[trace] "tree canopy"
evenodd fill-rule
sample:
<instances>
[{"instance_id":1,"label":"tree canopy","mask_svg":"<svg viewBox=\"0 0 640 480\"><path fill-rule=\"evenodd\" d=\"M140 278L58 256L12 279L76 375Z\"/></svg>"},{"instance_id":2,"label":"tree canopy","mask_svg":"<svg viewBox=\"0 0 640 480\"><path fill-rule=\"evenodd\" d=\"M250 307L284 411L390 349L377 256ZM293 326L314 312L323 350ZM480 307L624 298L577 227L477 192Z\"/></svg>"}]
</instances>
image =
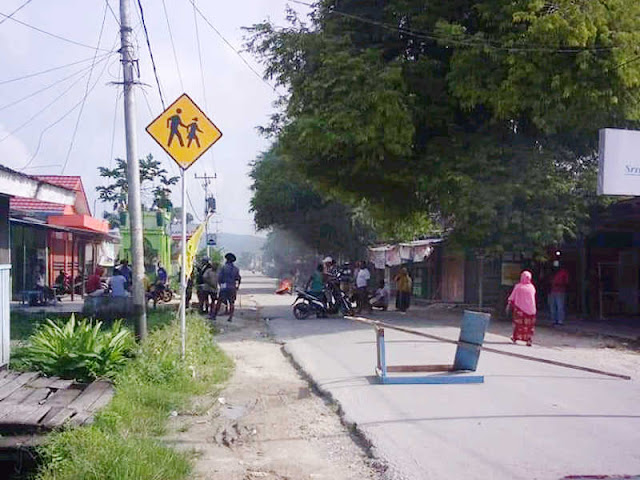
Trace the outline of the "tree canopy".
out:
<instances>
[{"instance_id":1,"label":"tree canopy","mask_svg":"<svg viewBox=\"0 0 640 480\"><path fill-rule=\"evenodd\" d=\"M280 29L268 22L252 26L247 47L267 65L266 76L287 89L265 132L277 138L282 155L317 188L354 204L365 204L373 217L389 223L428 215L436 227L464 246L499 251L506 249L534 251L578 234L598 202L595 196L598 128L635 126L640 117L640 3L635 0L449 0L445 2L425 2L421 0L323 0L317 3L307 24L290 12L290 26Z\"/></svg>"},{"instance_id":2,"label":"tree canopy","mask_svg":"<svg viewBox=\"0 0 640 480\"><path fill-rule=\"evenodd\" d=\"M289 238L295 238L297 243L306 247L307 252L330 253L336 255L343 255L349 258L358 258L362 253L362 247L371 239L372 229L363 222L359 221L354 211L339 201L320 194L310 181L304 180L290 164L286 158L278 154L277 146L259 157L254 164L251 172L253 196L251 202L256 225L260 229L274 228L288 232Z\"/></svg>"}]
</instances>

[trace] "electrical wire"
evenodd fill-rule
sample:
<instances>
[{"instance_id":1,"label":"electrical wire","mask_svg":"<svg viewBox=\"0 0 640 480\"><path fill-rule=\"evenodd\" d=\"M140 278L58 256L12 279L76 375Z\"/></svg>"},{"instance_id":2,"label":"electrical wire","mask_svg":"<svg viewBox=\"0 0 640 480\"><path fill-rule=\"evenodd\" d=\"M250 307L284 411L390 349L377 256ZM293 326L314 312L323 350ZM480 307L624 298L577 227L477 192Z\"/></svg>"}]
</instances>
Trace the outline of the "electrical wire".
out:
<instances>
[{"instance_id":1,"label":"electrical wire","mask_svg":"<svg viewBox=\"0 0 640 480\"><path fill-rule=\"evenodd\" d=\"M179 80L181 88L181 91L184 91L184 85L180 67L176 50L173 36L168 13L165 0L162 0L163 9L166 21L168 31L174 59Z\"/></svg>"},{"instance_id":2,"label":"electrical wire","mask_svg":"<svg viewBox=\"0 0 640 480\"><path fill-rule=\"evenodd\" d=\"M205 107L208 111L208 106L207 102L205 82L203 62L201 47L201 43L199 33L198 21L195 0L192 1L193 7L193 12L195 29L196 37L197 49L199 60L199 64L201 81L202 91Z\"/></svg>"},{"instance_id":3,"label":"electrical wire","mask_svg":"<svg viewBox=\"0 0 640 480\"><path fill-rule=\"evenodd\" d=\"M593 48L587 47L582 48L574 47L560 48L532 46L528 47L508 46L486 40L471 38L464 40L458 40L454 38L446 37L430 32L407 29L393 25L373 20L363 17L339 11L334 8L327 11L329 13L383 28L387 30L404 34L415 38L440 42L448 46L460 46L484 48L498 51L521 52L530 52L572 54L587 52L606 52L623 47L616 46L610 47L597 47ZM290 0L294 3L312 8L316 7L312 4L299 0Z\"/></svg>"},{"instance_id":4,"label":"electrical wire","mask_svg":"<svg viewBox=\"0 0 640 480\"><path fill-rule=\"evenodd\" d=\"M68 43L73 44L77 46L80 46L94 50L98 47L85 44L50 32L44 30L16 19L9 16L0 12L0 16L5 17L5 20L9 19L28 28L32 29L46 35ZM109 50L99 49L105 51Z\"/></svg>"},{"instance_id":5,"label":"electrical wire","mask_svg":"<svg viewBox=\"0 0 640 480\"><path fill-rule=\"evenodd\" d=\"M108 8L119 27L120 26L121 26L119 17L117 16L115 12L111 6L109 2L109 0L105 0Z\"/></svg>"},{"instance_id":6,"label":"electrical wire","mask_svg":"<svg viewBox=\"0 0 640 480\"><path fill-rule=\"evenodd\" d=\"M28 0L20 6L15 10L12 12L7 16L1 20L0 21L0 25L6 21L7 19L11 18L23 8L29 4L32 0Z\"/></svg>"},{"instance_id":7,"label":"electrical wire","mask_svg":"<svg viewBox=\"0 0 640 480\"><path fill-rule=\"evenodd\" d=\"M140 17L144 32L148 49L157 86L158 91L163 109L163 112L166 108L164 98L161 87L151 45L145 20L143 7L142 6L141 0L136 0L139 7Z\"/></svg>"},{"instance_id":8,"label":"electrical wire","mask_svg":"<svg viewBox=\"0 0 640 480\"><path fill-rule=\"evenodd\" d=\"M87 72L94 67L92 64L91 66L82 68L82 69L75 72L46 86L27 95L17 100L11 102L0 107L0 111L2 111L18 104L43 92L48 90L80 74Z\"/></svg>"},{"instance_id":9,"label":"electrical wire","mask_svg":"<svg viewBox=\"0 0 640 480\"><path fill-rule=\"evenodd\" d=\"M73 87L84 79L89 74L87 73L75 81L66 89L57 96L50 102L38 111L27 120L19 126L0 139L0 144L29 124L56 103L68 93ZM106 62L107 58L106 57L101 60L98 63Z\"/></svg>"},{"instance_id":10,"label":"electrical wire","mask_svg":"<svg viewBox=\"0 0 640 480\"><path fill-rule=\"evenodd\" d=\"M111 170L112 166L113 158L115 142L115 136L117 121L118 106L120 102L120 98L123 96L123 91L119 91L119 92L116 96L114 111L111 140L111 145L109 159L109 167Z\"/></svg>"},{"instance_id":11,"label":"electrical wire","mask_svg":"<svg viewBox=\"0 0 640 480\"><path fill-rule=\"evenodd\" d=\"M93 56L85 59L74 62L51 68L37 72L29 74L14 78L8 80L0 81L0 85L11 83L34 77L48 73L66 68L73 66L90 61L92 61L94 57ZM114 54L118 52L111 51L102 55L109 56Z\"/></svg>"},{"instance_id":12,"label":"electrical wire","mask_svg":"<svg viewBox=\"0 0 640 480\"><path fill-rule=\"evenodd\" d=\"M42 141L45 133L63 120L72 113L83 104L83 98L72 107L60 117L50 124L41 132L36 150L28 162L19 170L23 170L30 166L33 162L37 156L41 147ZM100 74L92 86L89 92L90 93L94 90L103 74L107 66L104 66Z\"/></svg>"},{"instance_id":13,"label":"electrical wire","mask_svg":"<svg viewBox=\"0 0 640 480\"><path fill-rule=\"evenodd\" d=\"M208 19L196 5L194 0L187 0L192 4L194 8L200 16L209 26L223 41L242 61L251 71L258 78L273 91L277 92L276 88L272 85L252 66L248 62L244 57L222 34Z\"/></svg>"},{"instance_id":14,"label":"electrical wire","mask_svg":"<svg viewBox=\"0 0 640 480\"><path fill-rule=\"evenodd\" d=\"M103 16L99 33L98 40L94 54L94 59L91 66L85 87L85 91L80 109L72 135L68 150L65 159L63 166L61 170L61 175L63 175L68 163L74 144L76 136L88 95L91 78L95 65L97 55L101 43L105 25L108 7L108 1L104 9Z\"/></svg>"}]
</instances>

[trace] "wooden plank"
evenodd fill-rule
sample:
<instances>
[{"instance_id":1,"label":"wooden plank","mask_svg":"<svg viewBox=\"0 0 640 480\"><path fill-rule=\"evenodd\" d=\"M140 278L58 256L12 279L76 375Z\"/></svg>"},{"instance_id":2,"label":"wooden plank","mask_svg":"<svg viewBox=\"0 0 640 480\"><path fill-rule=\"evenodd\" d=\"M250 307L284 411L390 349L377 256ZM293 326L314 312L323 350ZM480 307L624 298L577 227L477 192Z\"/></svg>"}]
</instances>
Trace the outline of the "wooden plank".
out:
<instances>
[{"instance_id":1,"label":"wooden plank","mask_svg":"<svg viewBox=\"0 0 640 480\"><path fill-rule=\"evenodd\" d=\"M50 385L58 380L60 380L59 377L46 377L42 376L30 383L30 387L37 388L45 388L50 386Z\"/></svg>"},{"instance_id":2,"label":"wooden plank","mask_svg":"<svg viewBox=\"0 0 640 480\"><path fill-rule=\"evenodd\" d=\"M0 369L0 379L4 378L9 372L7 369L3 368L4 369Z\"/></svg>"},{"instance_id":3,"label":"wooden plank","mask_svg":"<svg viewBox=\"0 0 640 480\"><path fill-rule=\"evenodd\" d=\"M70 421L71 424L77 426L81 426L86 424L90 424L93 420L93 414L87 411L81 411L71 418Z\"/></svg>"},{"instance_id":4,"label":"wooden plank","mask_svg":"<svg viewBox=\"0 0 640 480\"><path fill-rule=\"evenodd\" d=\"M30 410L23 412L25 413L18 418L18 424L22 425L35 426L39 425L40 421L44 418L51 408L50 406L43 405L41 406L32 406Z\"/></svg>"},{"instance_id":5,"label":"wooden plank","mask_svg":"<svg viewBox=\"0 0 640 480\"><path fill-rule=\"evenodd\" d=\"M0 400L4 399L13 393L13 392L40 375L36 372L27 372L21 374L14 380L0 387Z\"/></svg>"},{"instance_id":6,"label":"wooden plank","mask_svg":"<svg viewBox=\"0 0 640 480\"><path fill-rule=\"evenodd\" d=\"M58 379L54 381L49 385L49 388L56 389L66 389L73 385L75 382L71 380Z\"/></svg>"},{"instance_id":7,"label":"wooden plank","mask_svg":"<svg viewBox=\"0 0 640 480\"><path fill-rule=\"evenodd\" d=\"M65 407L78 397L82 392L82 390L74 389L66 389L62 390L59 390L51 395L47 400L47 404L53 406L61 406Z\"/></svg>"},{"instance_id":8,"label":"wooden plank","mask_svg":"<svg viewBox=\"0 0 640 480\"><path fill-rule=\"evenodd\" d=\"M19 373L13 372L9 372L4 378L0 379L0 388L4 385L9 383L14 380L19 376Z\"/></svg>"},{"instance_id":9,"label":"wooden plank","mask_svg":"<svg viewBox=\"0 0 640 480\"><path fill-rule=\"evenodd\" d=\"M34 389L31 389L32 391L31 395L24 400L24 405L38 405L44 403L44 402L50 394L51 390L48 388L38 388Z\"/></svg>"},{"instance_id":10,"label":"wooden plank","mask_svg":"<svg viewBox=\"0 0 640 480\"><path fill-rule=\"evenodd\" d=\"M110 402L114 395L113 387L108 389L104 390L101 396L91 405L87 409L86 407L86 411L93 413L98 411L105 406Z\"/></svg>"},{"instance_id":11,"label":"wooden plank","mask_svg":"<svg viewBox=\"0 0 640 480\"><path fill-rule=\"evenodd\" d=\"M27 397L33 393L34 389L27 386L24 386L14 392L3 400L2 404L9 403L22 403Z\"/></svg>"},{"instance_id":12,"label":"wooden plank","mask_svg":"<svg viewBox=\"0 0 640 480\"><path fill-rule=\"evenodd\" d=\"M113 388L112 387L111 383L106 381L96 381L91 384L73 401L67 407L79 411L88 410L95 401L98 400L105 390Z\"/></svg>"},{"instance_id":13,"label":"wooden plank","mask_svg":"<svg viewBox=\"0 0 640 480\"><path fill-rule=\"evenodd\" d=\"M387 373L397 373L438 372L448 372L453 371L453 365L399 365L395 366L387 366Z\"/></svg>"},{"instance_id":14,"label":"wooden plank","mask_svg":"<svg viewBox=\"0 0 640 480\"><path fill-rule=\"evenodd\" d=\"M0 411L0 425L4 424L4 418L14 414L14 412L25 407L21 404L6 404L2 403L3 408Z\"/></svg>"},{"instance_id":15,"label":"wooden plank","mask_svg":"<svg viewBox=\"0 0 640 480\"><path fill-rule=\"evenodd\" d=\"M77 411L62 407L54 407L44 418L41 423L44 428L49 429L54 429L60 427L76 413ZM52 414L55 410L56 414Z\"/></svg>"}]
</instances>

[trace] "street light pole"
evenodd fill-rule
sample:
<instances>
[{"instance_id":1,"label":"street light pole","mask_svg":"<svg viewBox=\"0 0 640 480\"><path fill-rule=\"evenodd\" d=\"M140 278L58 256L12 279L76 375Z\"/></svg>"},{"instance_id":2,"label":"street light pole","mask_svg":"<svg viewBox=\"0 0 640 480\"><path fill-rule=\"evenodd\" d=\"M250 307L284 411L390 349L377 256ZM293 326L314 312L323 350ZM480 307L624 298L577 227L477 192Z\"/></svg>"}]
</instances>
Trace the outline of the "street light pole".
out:
<instances>
[{"instance_id":1,"label":"street light pole","mask_svg":"<svg viewBox=\"0 0 640 480\"><path fill-rule=\"evenodd\" d=\"M121 38L121 59L123 70L124 108L126 144L128 195L128 207L130 222L130 229L132 264L132 287L133 313L136 320L136 333L138 338L142 340L147 336L146 306L144 286L144 261L142 215L140 191L140 182L139 161L137 155L136 120L134 108L135 101L133 88L136 82L134 72L137 73L138 64L134 56L134 48L132 40L132 29L130 23L130 0L120 0Z\"/></svg>"}]
</instances>

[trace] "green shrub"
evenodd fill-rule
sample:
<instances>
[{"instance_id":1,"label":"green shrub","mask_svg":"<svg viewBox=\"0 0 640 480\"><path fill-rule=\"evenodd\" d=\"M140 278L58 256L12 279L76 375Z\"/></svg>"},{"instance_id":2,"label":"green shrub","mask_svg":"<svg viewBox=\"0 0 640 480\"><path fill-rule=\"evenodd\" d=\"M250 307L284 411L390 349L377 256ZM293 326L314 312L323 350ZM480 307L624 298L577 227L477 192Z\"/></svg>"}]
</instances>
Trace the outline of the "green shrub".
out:
<instances>
[{"instance_id":1,"label":"green shrub","mask_svg":"<svg viewBox=\"0 0 640 480\"><path fill-rule=\"evenodd\" d=\"M76 321L73 314L66 323L58 323L48 319L41 325L29 339L27 344L16 352L17 361L23 368L40 371L46 375L56 376L85 382L101 377L111 378L124 367L135 346L133 335L119 320L115 322L110 330L102 330L102 322L93 322L89 320Z\"/></svg>"},{"instance_id":2,"label":"green shrub","mask_svg":"<svg viewBox=\"0 0 640 480\"><path fill-rule=\"evenodd\" d=\"M156 437L164 433L171 412L192 408L191 396L207 394L214 398L231 371L233 362L215 344L211 330L206 321L196 316L188 316L187 356L181 359L180 327L177 321L156 329L150 333L137 354L114 378L115 395L110 404L96 416L93 425L50 434L45 445L40 450L42 465L36 476L36 480L184 480L190 477L192 455L186 452L180 453L162 444Z\"/></svg>"}]
</instances>

